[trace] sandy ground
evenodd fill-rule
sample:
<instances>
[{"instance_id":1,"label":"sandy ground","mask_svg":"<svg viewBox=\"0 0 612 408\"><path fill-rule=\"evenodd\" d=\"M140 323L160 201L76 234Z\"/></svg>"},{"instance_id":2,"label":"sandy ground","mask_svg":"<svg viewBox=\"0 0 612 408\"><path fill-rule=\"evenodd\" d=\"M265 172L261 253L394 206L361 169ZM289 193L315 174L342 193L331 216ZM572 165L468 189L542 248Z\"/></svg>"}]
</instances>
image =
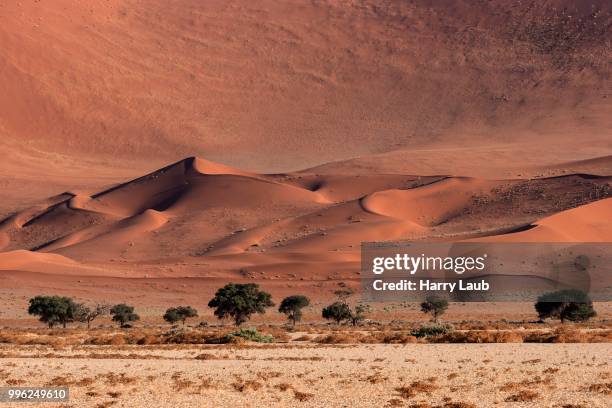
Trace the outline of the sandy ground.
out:
<instances>
[{"instance_id":1,"label":"sandy ground","mask_svg":"<svg viewBox=\"0 0 612 408\"><path fill-rule=\"evenodd\" d=\"M612 344L564 344L546 345L528 344L410 345L283 346L238 348L213 346L152 347L78 347L61 351L32 346L15 347L1 346L0 352L20 356L0 359L1 384L28 385L64 384L70 386L71 400L65 407L106 406L128 407L275 406L340 407L403 406L429 406L414 404L428 403L434 406L462 402L464 407L516 406L569 407L608 407L610 402ZM522 391L534 391L533 401L519 401L531 398Z\"/></svg>"}]
</instances>

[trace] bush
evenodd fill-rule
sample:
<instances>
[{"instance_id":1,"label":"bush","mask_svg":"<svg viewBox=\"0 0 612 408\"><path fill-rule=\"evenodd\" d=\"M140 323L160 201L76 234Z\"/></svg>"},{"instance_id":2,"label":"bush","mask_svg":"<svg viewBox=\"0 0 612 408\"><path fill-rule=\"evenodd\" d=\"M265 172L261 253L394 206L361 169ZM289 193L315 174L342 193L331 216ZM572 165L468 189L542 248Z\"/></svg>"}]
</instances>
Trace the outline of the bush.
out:
<instances>
[{"instance_id":1,"label":"bush","mask_svg":"<svg viewBox=\"0 0 612 408\"><path fill-rule=\"evenodd\" d=\"M559 319L563 324L565 320L576 322L581 322L586 321L595 316L596 312L593 308L592 302L587 294L579 290L569 289L547 293L540 296L534 306L540 319L550 318Z\"/></svg>"},{"instance_id":2,"label":"bush","mask_svg":"<svg viewBox=\"0 0 612 408\"><path fill-rule=\"evenodd\" d=\"M263 343L271 343L274 339L272 336L263 334L258 332L256 328L241 328L240 330L226 335L225 337L228 341L226 342L230 343L233 342L231 337L237 337L242 338L248 341Z\"/></svg>"},{"instance_id":3,"label":"bush","mask_svg":"<svg viewBox=\"0 0 612 408\"><path fill-rule=\"evenodd\" d=\"M452 331L453 330L452 326L448 325L431 324L427 325L424 325L418 328L411 331L411 335L418 338L435 336L444 335Z\"/></svg>"},{"instance_id":4,"label":"bush","mask_svg":"<svg viewBox=\"0 0 612 408\"><path fill-rule=\"evenodd\" d=\"M236 326L239 326L250 319L250 316L255 313L264 314L267 307L274 306L270 294L259 290L258 284L239 284L229 283L217 291L214 298L208 303L208 307L215 308L214 314L220 319L228 318L229 317L233 318Z\"/></svg>"}]
</instances>

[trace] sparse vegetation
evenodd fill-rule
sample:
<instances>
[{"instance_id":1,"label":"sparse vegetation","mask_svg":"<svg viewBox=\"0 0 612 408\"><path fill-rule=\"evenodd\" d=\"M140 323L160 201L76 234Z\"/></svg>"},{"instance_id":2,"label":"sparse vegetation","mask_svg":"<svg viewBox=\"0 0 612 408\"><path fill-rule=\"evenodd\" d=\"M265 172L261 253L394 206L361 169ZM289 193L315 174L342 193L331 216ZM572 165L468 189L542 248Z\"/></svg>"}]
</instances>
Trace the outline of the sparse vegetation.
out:
<instances>
[{"instance_id":1,"label":"sparse vegetation","mask_svg":"<svg viewBox=\"0 0 612 408\"><path fill-rule=\"evenodd\" d=\"M539 393L529 390L520 390L520 391L507 397L505 400L507 402L531 402L535 400L539 397Z\"/></svg>"},{"instance_id":2,"label":"sparse vegetation","mask_svg":"<svg viewBox=\"0 0 612 408\"><path fill-rule=\"evenodd\" d=\"M402 398L406 399L410 399L414 397L420 393L430 394L438 388L432 381L415 381L410 384L406 385L396 388L396 390Z\"/></svg>"},{"instance_id":3,"label":"sparse vegetation","mask_svg":"<svg viewBox=\"0 0 612 408\"><path fill-rule=\"evenodd\" d=\"M235 332L229 334L225 336L226 342L232 342L232 337L237 338L241 338L250 341L262 343L271 343L274 339L272 336L263 334L258 332L256 328L242 328Z\"/></svg>"},{"instance_id":4,"label":"sparse vegetation","mask_svg":"<svg viewBox=\"0 0 612 408\"><path fill-rule=\"evenodd\" d=\"M418 338L425 337L430 337L444 335L449 333L453 330L452 326L448 325L432 324L428 324L420 327L416 329L411 332L412 335Z\"/></svg>"}]
</instances>

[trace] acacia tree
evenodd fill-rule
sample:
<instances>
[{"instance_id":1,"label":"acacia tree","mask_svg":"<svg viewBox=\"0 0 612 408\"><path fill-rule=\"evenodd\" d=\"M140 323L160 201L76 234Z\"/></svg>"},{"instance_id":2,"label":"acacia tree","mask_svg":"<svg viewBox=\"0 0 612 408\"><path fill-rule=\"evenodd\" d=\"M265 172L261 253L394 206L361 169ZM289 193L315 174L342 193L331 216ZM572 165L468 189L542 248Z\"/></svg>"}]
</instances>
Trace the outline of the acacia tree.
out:
<instances>
[{"instance_id":1,"label":"acacia tree","mask_svg":"<svg viewBox=\"0 0 612 408\"><path fill-rule=\"evenodd\" d=\"M373 310L371 306L367 304L359 304L355 306L355 310L351 312L351 316L350 319L353 326L357 326L359 324L365 319L366 315L372 312Z\"/></svg>"},{"instance_id":2,"label":"acacia tree","mask_svg":"<svg viewBox=\"0 0 612 408\"><path fill-rule=\"evenodd\" d=\"M546 293L538 297L537 301L534 305L540 319L550 318L559 319L562 324L567 320L575 322L587 321L596 314L589 296L585 293L579 290L571 289L567 289L554 292Z\"/></svg>"},{"instance_id":3,"label":"acacia tree","mask_svg":"<svg viewBox=\"0 0 612 408\"><path fill-rule=\"evenodd\" d=\"M448 300L440 296L435 295L431 295L426 297L425 301L421 303L421 310L423 313L427 313L431 314L433 322L437 323L439 316L445 313L448 307Z\"/></svg>"},{"instance_id":4,"label":"acacia tree","mask_svg":"<svg viewBox=\"0 0 612 408\"><path fill-rule=\"evenodd\" d=\"M87 324L87 328L90 329L91 322L100 316L104 315L109 313L110 307L109 305L101 304L97 304L91 307L81 303L76 305L74 319L79 322Z\"/></svg>"},{"instance_id":5,"label":"acacia tree","mask_svg":"<svg viewBox=\"0 0 612 408\"><path fill-rule=\"evenodd\" d=\"M341 321L351 319L352 313L348 304L342 301L338 301L322 309L322 318L329 320L335 320L338 325Z\"/></svg>"},{"instance_id":6,"label":"acacia tree","mask_svg":"<svg viewBox=\"0 0 612 408\"><path fill-rule=\"evenodd\" d=\"M68 297L56 296L37 296L29 300L28 314L39 316L39 320L47 324L50 329L56 324L61 324L65 328L67 324L75 320L74 319L76 305L72 299Z\"/></svg>"},{"instance_id":7,"label":"acacia tree","mask_svg":"<svg viewBox=\"0 0 612 408\"><path fill-rule=\"evenodd\" d=\"M259 290L258 284L241 284L229 283L222 288L218 289L213 299L209 301L208 306L215 309L214 313L219 319L232 318L236 326L239 326L250 319L251 315L255 313L264 314L266 308L274 306L269 293Z\"/></svg>"},{"instance_id":8,"label":"acacia tree","mask_svg":"<svg viewBox=\"0 0 612 408\"><path fill-rule=\"evenodd\" d=\"M293 327L296 323L296 322L301 320L302 316L302 309L310 304L310 300L306 297L301 295L293 295L283 299L280 305L279 310L280 313L284 313L289 321L291 321Z\"/></svg>"},{"instance_id":9,"label":"acacia tree","mask_svg":"<svg viewBox=\"0 0 612 408\"><path fill-rule=\"evenodd\" d=\"M187 318L198 317L198 311L190 306L179 306L167 309L163 317L164 320L172 324L176 323L181 320L183 327Z\"/></svg>"},{"instance_id":10,"label":"acacia tree","mask_svg":"<svg viewBox=\"0 0 612 408\"><path fill-rule=\"evenodd\" d=\"M129 305L123 304L118 304L113 306L110 310L110 314L113 315L112 320L119 323L120 327L125 327L128 322L140 320L140 316L134 312L134 307Z\"/></svg>"}]
</instances>

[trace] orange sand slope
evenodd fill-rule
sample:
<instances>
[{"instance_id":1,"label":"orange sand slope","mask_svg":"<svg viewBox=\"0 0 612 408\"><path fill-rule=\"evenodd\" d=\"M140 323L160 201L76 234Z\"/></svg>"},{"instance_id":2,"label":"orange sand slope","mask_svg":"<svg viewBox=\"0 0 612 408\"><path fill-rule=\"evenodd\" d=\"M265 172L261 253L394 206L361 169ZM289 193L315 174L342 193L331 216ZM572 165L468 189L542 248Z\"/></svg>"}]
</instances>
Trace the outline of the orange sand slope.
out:
<instances>
[{"instance_id":1,"label":"orange sand slope","mask_svg":"<svg viewBox=\"0 0 612 408\"><path fill-rule=\"evenodd\" d=\"M260 171L286 171L361 156L399 152L404 162L416 165L407 174L432 174L421 170L447 164L444 174L485 176L489 166L499 169L556 163L610 155L610 26L612 6L609 0L492 1L377 1L342 2L327 0L312 2L234 0L230 1L105 0L101 1L5 1L0 9L0 149L8 154L0 165L0 175L17 175L19 168L73 166L88 160L98 172L106 172L128 159L139 170L193 154ZM484 158L476 167L473 159Z\"/></svg>"},{"instance_id":2,"label":"orange sand slope","mask_svg":"<svg viewBox=\"0 0 612 408\"><path fill-rule=\"evenodd\" d=\"M359 246L362 241L403 240L452 241L470 239L530 242L612 241L612 177L577 174L537 179L490 180L467 177L391 175L334 175L303 172L271 175L255 174L197 158L188 158L142 177L91 195L65 193L11 216L0 224L0 241L4 252L0 258L0 269L57 273L60 266L88 275L230 277L258 279L287 278L314 280L331 276L354 277L359 268Z\"/></svg>"},{"instance_id":3,"label":"orange sand slope","mask_svg":"<svg viewBox=\"0 0 612 408\"><path fill-rule=\"evenodd\" d=\"M612 198L602 200L550 216L538 221L524 230L517 233L491 237L497 241L512 242L612 242ZM488 238L480 238L482 242Z\"/></svg>"}]
</instances>

